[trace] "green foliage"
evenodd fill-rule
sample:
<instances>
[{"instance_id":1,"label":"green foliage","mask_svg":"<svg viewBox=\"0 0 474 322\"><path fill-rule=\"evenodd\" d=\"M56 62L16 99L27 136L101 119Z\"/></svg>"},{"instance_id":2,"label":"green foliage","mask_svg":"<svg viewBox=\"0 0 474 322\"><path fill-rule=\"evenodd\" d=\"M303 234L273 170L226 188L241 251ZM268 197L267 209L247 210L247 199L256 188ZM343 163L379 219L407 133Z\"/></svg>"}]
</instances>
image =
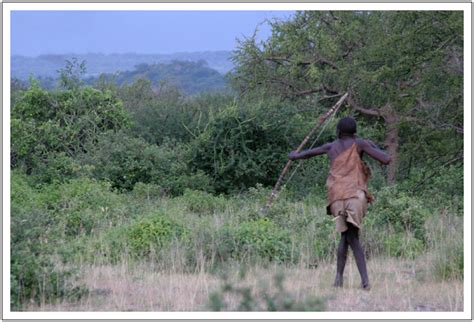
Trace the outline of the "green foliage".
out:
<instances>
[{"instance_id":1,"label":"green foliage","mask_svg":"<svg viewBox=\"0 0 474 322\"><path fill-rule=\"evenodd\" d=\"M222 196L215 196L206 192L186 189L182 197L183 202L187 209L190 211L201 215L206 214L212 214L215 212L223 211L226 207L226 199Z\"/></svg>"},{"instance_id":2,"label":"green foliage","mask_svg":"<svg viewBox=\"0 0 474 322\"><path fill-rule=\"evenodd\" d=\"M331 217L326 215L325 217L315 223L316 227L313 244L313 249L315 258L319 261L324 260L329 260L333 259L335 254L337 250L338 240L339 237L335 229L335 224Z\"/></svg>"},{"instance_id":3,"label":"green foliage","mask_svg":"<svg viewBox=\"0 0 474 322\"><path fill-rule=\"evenodd\" d=\"M91 248L89 248L91 259L103 261L107 263L117 263L126 258L140 261L145 260L156 259L162 250L171 245L172 241L176 241L186 238L188 231L184 225L176 220L171 219L164 213L158 212L132 221L124 225L115 227L107 231L91 243Z\"/></svg>"},{"instance_id":4,"label":"green foliage","mask_svg":"<svg viewBox=\"0 0 474 322\"><path fill-rule=\"evenodd\" d=\"M34 256L29 249L21 250L15 248L15 254L11 259L11 273L10 277L11 293L11 311L21 310L23 304L28 303L42 304L58 302L63 300L67 300L71 302L76 301L88 294L88 289L82 285L75 285L74 280L78 273L70 269L61 269L57 267L56 263L47 256L41 255Z\"/></svg>"},{"instance_id":5,"label":"green foliage","mask_svg":"<svg viewBox=\"0 0 474 322\"><path fill-rule=\"evenodd\" d=\"M84 60L80 62L75 58L70 59L72 60L67 60L64 68L59 69L59 86L65 89L72 90L79 88L82 84L82 79L86 71L86 63Z\"/></svg>"},{"instance_id":6,"label":"green foliage","mask_svg":"<svg viewBox=\"0 0 474 322\"><path fill-rule=\"evenodd\" d=\"M109 132L100 136L95 144L88 146L88 153L81 156L83 164L92 166L92 174L96 179L110 181L113 188L121 190L132 190L135 184L139 182L158 185L162 188L164 193L175 195L180 194L187 188L207 190L209 181L202 171L192 172L188 166L189 154L189 149L186 145L169 142L161 146L151 145L142 139L131 136L125 132Z\"/></svg>"},{"instance_id":7,"label":"green foliage","mask_svg":"<svg viewBox=\"0 0 474 322\"><path fill-rule=\"evenodd\" d=\"M140 220L134 223L128 228L126 233L127 243L130 248L131 254L138 257L150 255L151 251L157 251L170 242L175 238L179 238L186 234L185 228L180 224L168 218L162 214L156 214L151 217Z\"/></svg>"},{"instance_id":8,"label":"green foliage","mask_svg":"<svg viewBox=\"0 0 474 322\"><path fill-rule=\"evenodd\" d=\"M23 304L31 302L38 304L51 303L58 299L76 300L88 291L82 286L75 283L77 272L71 268L62 266L58 253L59 245L64 242L63 219L57 216L56 212L49 208L54 205L47 203L51 200L50 193L54 195L55 191L42 192L32 188L31 178L17 172L13 172L11 184L11 310L19 310Z\"/></svg>"},{"instance_id":9,"label":"green foliage","mask_svg":"<svg viewBox=\"0 0 474 322\"><path fill-rule=\"evenodd\" d=\"M464 250L463 245L460 238L456 238L455 240L447 241L447 244L444 245L439 252L436 257L434 265L434 270L435 276L439 279L443 280L458 279L462 280L464 277Z\"/></svg>"},{"instance_id":10,"label":"green foliage","mask_svg":"<svg viewBox=\"0 0 474 322\"><path fill-rule=\"evenodd\" d=\"M424 245L422 241L404 233L397 233L391 234L384 240L385 251L388 256L401 257L412 259L416 258L424 249Z\"/></svg>"},{"instance_id":11,"label":"green foliage","mask_svg":"<svg viewBox=\"0 0 474 322\"><path fill-rule=\"evenodd\" d=\"M286 262L293 258L290 235L288 231L278 226L269 219L260 219L258 220L242 222L238 227L234 228L227 225L223 227L219 233L220 245L218 250L221 258L225 259L229 257L242 260L241 259L257 257L266 260L281 262Z\"/></svg>"},{"instance_id":12,"label":"green foliage","mask_svg":"<svg viewBox=\"0 0 474 322\"><path fill-rule=\"evenodd\" d=\"M419 163L425 164L427 154L454 154L462 150L463 116L462 88L463 76L463 13L451 11L364 11L300 11L287 20L276 20L271 22L272 34L266 41L260 43L256 34L240 41L233 57L236 66L233 77L234 88L243 94L265 91L284 100L298 101L305 98L316 100L328 108L334 104L334 94L350 92L349 107L353 109L358 120L366 118L373 124L379 121L385 125L380 128L394 160L389 167L390 180L406 177L412 165ZM435 143L433 133L442 138L439 143ZM397 158L399 147L403 155ZM397 172L400 161L402 172Z\"/></svg>"},{"instance_id":13,"label":"green foliage","mask_svg":"<svg viewBox=\"0 0 474 322\"><path fill-rule=\"evenodd\" d=\"M407 181L408 189L419 195L423 200L425 205L435 209L449 208L449 209L459 216L462 216L464 212L464 165L461 163L448 165L447 166L434 168L427 174L427 170L418 172L418 175L415 175Z\"/></svg>"},{"instance_id":14,"label":"green foliage","mask_svg":"<svg viewBox=\"0 0 474 322\"><path fill-rule=\"evenodd\" d=\"M132 193L133 196L139 199L144 199L149 200L154 199L158 199L164 196L166 193L162 187L158 185L154 184L148 184L140 182L139 182L134 185Z\"/></svg>"},{"instance_id":15,"label":"green foliage","mask_svg":"<svg viewBox=\"0 0 474 322\"><path fill-rule=\"evenodd\" d=\"M376 200L374 205L369 207L369 210L367 216L374 216L374 218L380 226L388 226L396 232L412 232L414 238L424 242L426 239L426 233L424 225L426 219L430 214L429 210L425 208L420 199L409 196L406 192L398 190L394 187L388 187L376 194Z\"/></svg>"},{"instance_id":16,"label":"green foliage","mask_svg":"<svg viewBox=\"0 0 474 322\"><path fill-rule=\"evenodd\" d=\"M48 92L34 85L24 92L12 108L11 119L11 130L12 134L11 151L12 167L21 167L29 174L35 175L43 182L51 182L55 180L66 179L64 176L75 172L74 161L67 158L73 158L80 152L84 152L86 143L95 142L100 134L108 130L115 130L129 126L128 116L119 101L109 93L105 93L89 88L84 88L55 92ZM54 167L59 171L55 175Z\"/></svg>"},{"instance_id":17,"label":"green foliage","mask_svg":"<svg viewBox=\"0 0 474 322\"><path fill-rule=\"evenodd\" d=\"M288 147L293 145L304 121L298 118L291 118L292 114L290 109L286 106L271 106L262 102L243 104L235 102L218 112L210 122L207 127L196 139L193 143L193 154L192 165L197 169L202 170L212 178L214 187L217 192L229 193L246 189L260 183L267 185L273 184L281 168L287 160Z\"/></svg>"},{"instance_id":18,"label":"green foliage","mask_svg":"<svg viewBox=\"0 0 474 322\"><path fill-rule=\"evenodd\" d=\"M247 286L243 285L235 284L224 276L223 282L220 289L210 294L208 306L213 311L233 310L244 311L323 311L325 307L325 299L314 296L310 296L302 300L296 298L294 294L285 289L284 280L284 274L278 272L274 277L274 281L275 291L270 291L264 286L254 290ZM226 299L230 297L236 297L237 306L232 308ZM242 280L245 276L245 272L241 277Z\"/></svg>"}]
</instances>

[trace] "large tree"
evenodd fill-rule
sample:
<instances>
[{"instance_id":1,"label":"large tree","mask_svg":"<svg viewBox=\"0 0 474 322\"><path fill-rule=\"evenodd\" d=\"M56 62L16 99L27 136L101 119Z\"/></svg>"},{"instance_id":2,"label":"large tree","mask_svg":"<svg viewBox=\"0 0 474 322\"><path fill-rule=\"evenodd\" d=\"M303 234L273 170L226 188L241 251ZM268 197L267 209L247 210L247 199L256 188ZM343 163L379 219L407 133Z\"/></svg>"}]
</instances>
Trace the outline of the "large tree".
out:
<instances>
[{"instance_id":1,"label":"large tree","mask_svg":"<svg viewBox=\"0 0 474 322\"><path fill-rule=\"evenodd\" d=\"M303 11L296 13L290 21L271 21L272 35L267 41L258 43L255 35L241 41L233 56L236 66L234 73L234 86L242 93L263 89L283 98L292 100L302 97L314 97L321 103L330 103L345 92L349 92L348 103L351 108L365 116L379 120L385 125L385 145L393 160L388 169L388 181L395 182L399 161L400 127L407 122L434 128L448 128L463 134L463 98L462 93L463 71L463 12L449 11L373 11L369 12L353 11Z\"/></svg>"}]
</instances>

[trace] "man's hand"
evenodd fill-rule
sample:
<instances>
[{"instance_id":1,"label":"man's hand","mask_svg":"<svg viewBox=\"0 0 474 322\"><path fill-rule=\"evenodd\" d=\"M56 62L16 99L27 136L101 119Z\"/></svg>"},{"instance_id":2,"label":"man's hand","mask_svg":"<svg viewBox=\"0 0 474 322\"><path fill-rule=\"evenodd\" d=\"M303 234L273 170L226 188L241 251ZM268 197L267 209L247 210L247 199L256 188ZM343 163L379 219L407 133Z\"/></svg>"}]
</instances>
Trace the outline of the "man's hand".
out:
<instances>
[{"instance_id":1,"label":"man's hand","mask_svg":"<svg viewBox=\"0 0 474 322\"><path fill-rule=\"evenodd\" d=\"M293 151L289 153L288 158L293 161L297 159L298 155L299 154L295 151Z\"/></svg>"}]
</instances>

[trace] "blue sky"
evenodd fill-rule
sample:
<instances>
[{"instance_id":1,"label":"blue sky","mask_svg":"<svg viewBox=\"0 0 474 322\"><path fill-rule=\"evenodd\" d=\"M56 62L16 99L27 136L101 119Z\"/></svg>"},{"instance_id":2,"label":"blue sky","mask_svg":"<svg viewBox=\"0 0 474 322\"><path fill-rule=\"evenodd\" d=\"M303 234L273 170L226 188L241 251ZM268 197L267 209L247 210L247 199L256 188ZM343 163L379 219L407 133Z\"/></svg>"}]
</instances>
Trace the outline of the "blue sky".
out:
<instances>
[{"instance_id":1,"label":"blue sky","mask_svg":"<svg viewBox=\"0 0 474 322\"><path fill-rule=\"evenodd\" d=\"M286 19L295 13L290 11L11 11L11 55L37 56L41 54L82 53L170 53L187 51L226 50L233 50L236 44L236 39L251 35L259 23L272 18ZM259 39L266 39L270 34L270 29L266 23L259 26Z\"/></svg>"}]
</instances>

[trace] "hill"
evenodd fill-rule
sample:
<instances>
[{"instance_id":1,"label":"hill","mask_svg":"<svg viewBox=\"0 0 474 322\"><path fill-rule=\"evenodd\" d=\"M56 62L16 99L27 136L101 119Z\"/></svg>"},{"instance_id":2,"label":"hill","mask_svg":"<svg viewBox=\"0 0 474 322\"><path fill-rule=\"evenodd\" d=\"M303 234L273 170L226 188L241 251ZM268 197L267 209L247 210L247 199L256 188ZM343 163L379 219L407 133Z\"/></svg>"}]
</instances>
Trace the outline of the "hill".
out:
<instances>
[{"instance_id":1,"label":"hill","mask_svg":"<svg viewBox=\"0 0 474 322\"><path fill-rule=\"evenodd\" d=\"M102 77L119 85L129 84L133 83L136 79L144 78L150 80L153 85L157 86L163 81L179 88L184 94L195 94L201 92L212 92L226 90L227 84L222 74L207 66L207 61L201 60L197 62L185 61L174 61L170 63L164 63L148 65L144 63L136 66L133 70L129 71L118 72L113 74L102 74ZM94 83L98 78L92 78L87 81Z\"/></svg>"},{"instance_id":2,"label":"hill","mask_svg":"<svg viewBox=\"0 0 474 322\"><path fill-rule=\"evenodd\" d=\"M230 60L231 51L207 51L203 52L187 52L168 54L138 54L134 53L120 54L103 54L99 53L81 54L51 54L34 57L21 56L15 55L11 57L11 77L26 80L31 75L38 77L57 77L57 70L63 67L66 61L75 58L79 61L86 61L87 70L85 77L96 77L103 73L114 73L118 71L131 70L136 66L142 64L158 64L169 63L176 60L198 62L196 61L204 60L208 63L209 67L223 74L231 70L233 66Z\"/></svg>"}]
</instances>

